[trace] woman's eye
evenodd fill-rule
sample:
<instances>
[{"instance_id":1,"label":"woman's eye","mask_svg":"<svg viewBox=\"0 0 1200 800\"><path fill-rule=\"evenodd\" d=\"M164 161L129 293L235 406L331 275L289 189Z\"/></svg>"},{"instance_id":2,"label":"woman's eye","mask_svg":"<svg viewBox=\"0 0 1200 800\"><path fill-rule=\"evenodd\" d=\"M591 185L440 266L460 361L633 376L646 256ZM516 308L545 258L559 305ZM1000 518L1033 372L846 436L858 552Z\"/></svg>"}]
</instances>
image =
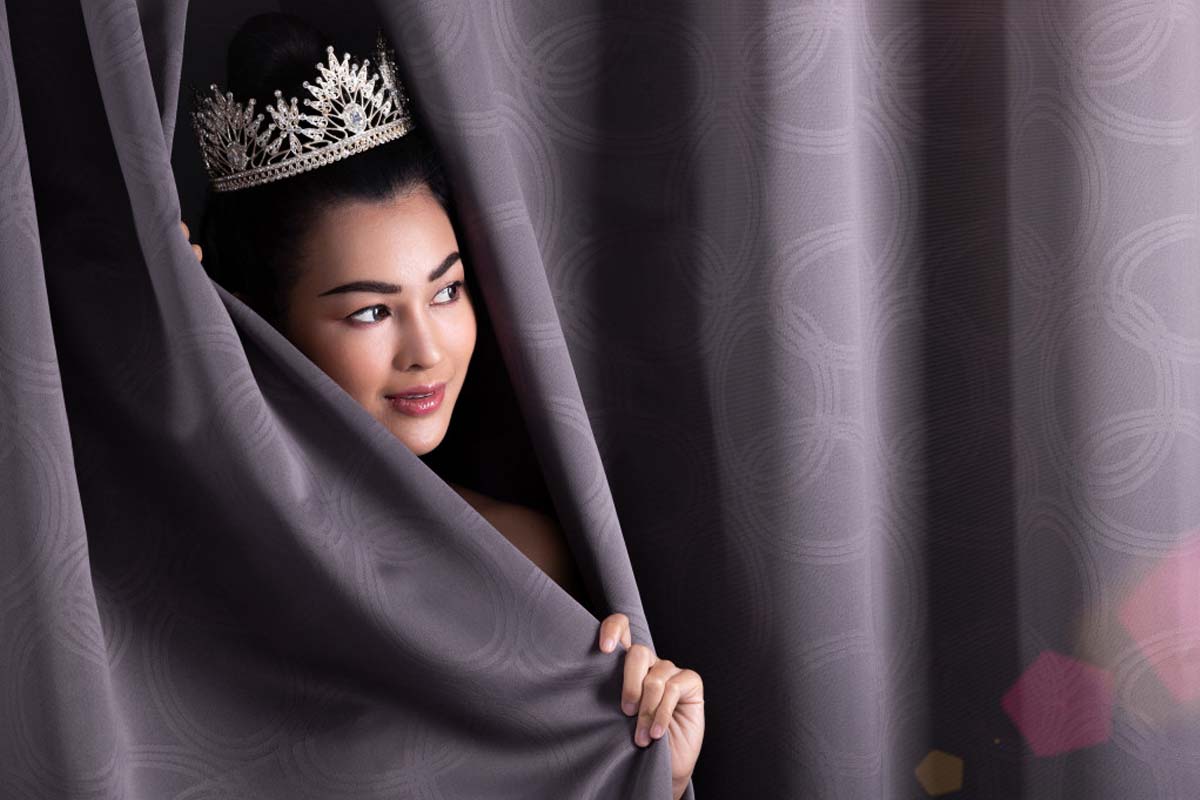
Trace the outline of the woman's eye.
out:
<instances>
[{"instance_id":1,"label":"woman's eye","mask_svg":"<svg viewBox=\"0 0 1200 800\"><path fill-rule=\"evenodd\" d=\"M454 290L452 297L444 302L438 304L444 304L454 302L458 299L461 293L461 288L463 284L463 280L456 280L439 291L435 297L441 295L449 290Z\"/></svg>"},{"instance_id":2,"label":"woman's eye","mask_svg":"<svg viewBox=\"0 0 1200 800\"><path fill-rule=\"evenodd\" d=\"M347 318L358 322L369 323L378 322L377 318L367 319L359 318L360 316L381 309L385 312L387 312L387 307L380 304L367 307L351 314Z\"/></svg>"},{"instance_id":3,"label":"woman's eye","mask_svg":"<svg viewBox=\"0 0 1200 800\"><path fill-rule=\"evenodd\" d=\"M372 324L379 321L382 317L375 316L373 312L380 311L386 316L391 314L386 305L376 304L359 310L351 314L346 318L357 322L367 324ZM462 280L457 280L442 288L435 297L441 296L449 292L451 296L446 300L434 304L440 305L449 304L457 301L461 294Z\"/></svg>"}]
</instances>

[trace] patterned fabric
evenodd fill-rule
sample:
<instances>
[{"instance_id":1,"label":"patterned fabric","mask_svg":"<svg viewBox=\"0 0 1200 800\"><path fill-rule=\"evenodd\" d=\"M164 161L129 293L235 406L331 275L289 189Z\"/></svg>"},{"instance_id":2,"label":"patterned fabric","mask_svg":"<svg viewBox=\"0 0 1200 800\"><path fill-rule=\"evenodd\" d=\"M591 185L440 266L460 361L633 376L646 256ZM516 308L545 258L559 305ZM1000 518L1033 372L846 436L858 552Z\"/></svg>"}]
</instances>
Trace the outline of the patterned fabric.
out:
<instances>
[{"instance_id":1,"label":"patterned fabric","mask_svg":"<svg viewBox=\"0 0 1200 800\"><path fill-rule=\"evenodd\" d=\"M1191 798L1200 795L1200 424L1200 326L1197 5L1177 0L760 0L743 4L716 0L376 0L372 3L60 1L9 5L0 41L0 276L0 797L668 797L666 748L637 749L617 707L621 661L595 649L597 613L629 613L637 640L704 676L708 727L694 782L701 797ZM584 609L545 577L273 330L203 276L175 225L197 219L203 171L176 123L181 80L207 85L229 34L249 12L277 8L303 14L354 45L383 23L395 43L416 102L448 157L504 367L537 459L516 470L540 472L598 608Z\"/></svg>"},{"instance_id":2,"label":"patterned fabric","mask_svg":"<svg viewBox=\"0 0 1200 800\"><path fill-rule=\"evenodd\" d=\"M178 86L184 7L156 8L144 28L134 1L9 5L0 16L4 206L0 219L0 429L4 534L0 544L0 798L294 798L671 797L670 754L663 739L644 749L633 744L634 721L619 710L624 657L598 649L599 620L542 572L361 406L257 315L208 279L179 230L180 209L170 157ZM513 310L498 302L493 313L561 519L597 606L629 615L635 640L653 647L615 511L560 331L520 338ZM553 320L550 289L542 272L495 272L488 292L511 291Z\"/></svg>"},{"instance_id":3,"label":"patterned fabric","mask_svg":"<svg viewBox=\"0 0 1200 800\"><path fill-rule=\"evenodd\" d=\"M496 250L522 268L545 268L659 651L705 677L707 730L694 781L701 797L908 799L957 791L967 798L1191 798L1200 796L1200 490L1200 161L1200 5L1136 0L825 0L409 3L377 2L408 54L437 125L471 183ZM531 302L522 339L556 328Z\"/></svg>"}]
</instances>

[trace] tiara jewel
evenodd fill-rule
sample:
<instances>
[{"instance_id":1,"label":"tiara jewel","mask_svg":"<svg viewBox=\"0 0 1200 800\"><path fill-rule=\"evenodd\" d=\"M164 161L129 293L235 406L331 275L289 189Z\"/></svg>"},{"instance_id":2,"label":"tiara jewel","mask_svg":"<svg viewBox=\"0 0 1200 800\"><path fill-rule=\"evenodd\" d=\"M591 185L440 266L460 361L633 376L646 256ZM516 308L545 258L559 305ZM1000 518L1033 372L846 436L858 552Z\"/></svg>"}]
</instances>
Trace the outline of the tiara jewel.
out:
<instances>
[{"instance_id":1,"label":"tiara jewel","mask_svg":"<svg viewBox=\"0 0 1200 800\"><path fill-rule=\"evenodd\" d=\"M378 74L369 74L370 59L352 63L349 52L339 62L332 45L327 46L328 64L317 63L315 83L302 82L311 97L302 101L312 112L303 112L294 96L286 104L279 89L274 92L275 104L264 107L272 121L263 129L264 114L255 114L256 98L251 98L243 105L229 92L221 93L216 84L210 85L211 96L193 91L193 126L213 191L230 191L271 182L328 164L407 134L414 128L407 95L397 77L394 54L379 29L374 50Z\"/></svg>"}]
</instances>

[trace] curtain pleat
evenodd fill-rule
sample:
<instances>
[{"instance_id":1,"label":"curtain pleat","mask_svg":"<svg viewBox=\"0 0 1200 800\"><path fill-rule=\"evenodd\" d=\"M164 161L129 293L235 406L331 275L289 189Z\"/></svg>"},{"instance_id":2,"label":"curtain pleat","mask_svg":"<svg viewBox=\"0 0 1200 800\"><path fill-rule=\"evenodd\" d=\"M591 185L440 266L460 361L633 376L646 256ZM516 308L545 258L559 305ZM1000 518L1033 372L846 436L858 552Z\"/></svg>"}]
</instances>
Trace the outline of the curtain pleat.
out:
<instances>
[{"instance_id":1,"label":"curtain pleat","mask_svg":"<svg viewBox=\"0 0 1200 800\"><path fill-rule=\"evenodd\" d=\"M636 640L704 677L708 729L694 779L702 797L1194 798L1200 791L1200 612L1199 373L1197 9L1193 3L1152 0L810 0L803 2L416 0L159 3L135 1L0 3L0 643L0 797L667 797L668 751L631 745L632 723L617 709L622 660L596 650L597 613L627 613ZM203 183L180 86L219 83L227 38L250 13L275 8L304 15L356 52L383 26L452 178L462 230L494 328L496 370L528 437L526 458L507 463L501 438L479 440L482 469L542 483L596 608L583 609L273 328L203 274L176 225L198 222ZM500 402L482 427L516 428Z\"/></svg>"},{"instance_id":2,"label":"curtain pleat","mask_svg":"<svg viewBox=\"0 0 1200 800\"><path fill-rule=\"evenodd\" d=\"M205 275L179 232L180 206L170 159L184 4L155 7L147 29L133 0L6 11L21 46L5 47L5 172L13 178L3 226L5 393L15 400L5 406L5 542L3 695L1 795L19 797L614 797L667 797L669 751L632 744L632 721L619 712L622 660L595 647L599 623L286 339ZM597 601L629 610L640 640L650 641L610 498L594 495L603 480L595 445L578 423L582 407L560 351L517 375L524 395L542 393L533 409L557 409L557 427L535 429L540 456L563 474L550 482L581 562L593 565ZM530 279L529 272L497 276L484 293L546 294L544 274L526 290L503 283ZM514 355L512 309L496 299L493 315L505 354ZM63 51L52 72L43 70L39 43L55 38Z\"/></svg>"}]
</instances>

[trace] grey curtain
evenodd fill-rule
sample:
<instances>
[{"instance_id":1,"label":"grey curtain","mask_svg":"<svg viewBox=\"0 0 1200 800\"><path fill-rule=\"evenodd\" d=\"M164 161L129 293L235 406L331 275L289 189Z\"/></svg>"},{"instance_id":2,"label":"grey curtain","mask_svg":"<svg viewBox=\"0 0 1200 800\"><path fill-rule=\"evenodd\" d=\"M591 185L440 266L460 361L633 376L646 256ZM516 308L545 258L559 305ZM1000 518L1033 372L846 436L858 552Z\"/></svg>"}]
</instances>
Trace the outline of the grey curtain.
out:
<instances>
[{"instance_id":1,"label":"grey curtain","mask_svg":"<svg viewBox=\"0 0 1200 800\"><path fill-rule=\"evenodd\" d=\"M596 621L616 610L634 619L634 638L704 677L708 728L693 784L700 797L1192 798L1200 794L1200 374L1197 6L1168 0L981 2L585 2L381 0L371 3L8 2L0 63L0 469L0 795L7 797L667 797L669 758L660 743L639 751L617 706L621 659L595 650ZM594 602L584 609L545 577L311 363L200 270L175 225L198 217L203 187L179 86L219 79L226 37L251 12L279 8L304 14L357 49L381 23L393 38L423 116L448 159L495 335L495 398L513 397L495 437L475 426L483 484L557 511Z\"/></svg>"}]
</instances>

